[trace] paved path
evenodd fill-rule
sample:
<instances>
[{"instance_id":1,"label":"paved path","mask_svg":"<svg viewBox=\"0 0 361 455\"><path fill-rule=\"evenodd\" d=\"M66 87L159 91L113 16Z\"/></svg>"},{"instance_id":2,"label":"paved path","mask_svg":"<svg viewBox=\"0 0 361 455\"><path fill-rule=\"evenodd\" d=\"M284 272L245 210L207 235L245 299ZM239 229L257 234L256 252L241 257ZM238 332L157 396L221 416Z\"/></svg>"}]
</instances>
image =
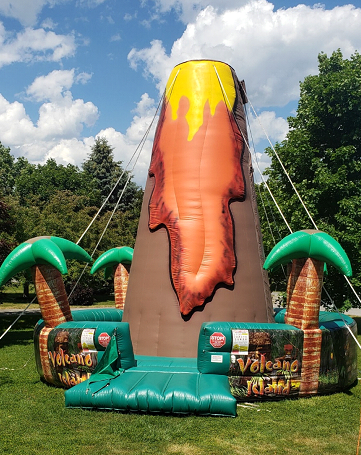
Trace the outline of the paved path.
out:
<instances>
[{"instance_id":1,"label":"paved path","mask_svg":"<svg viewBox=\"0 0 361 455\"><path fill-rule=\"evenodd\" d=\"M23 311L22 309L12 308L6 308L2 309L0 304L0 317L1 315L5 315L7 316L12 314L16 315L21 313ZM361 316L361 308L353 308L351 309L344 314L346 314L350 316ZM32 309L30 308L26 310L26 313L31 314L39 314L40 316L40 309L38 308L34 308ZM71 309L80 309L80 307L74 307ZM98 307L92 307L95 308L100 308ZM108 308L110 307L105 307Z\"/></svg>"},{"instance_id":2,"label":"paved path","mask_svg":"<svg viewBox=\"0 0 361 455\"><path fill-rule=\"evenodd\" d=\"M23 309L11 308L6 308L2 309L0 305L0 317L2 316L6 316L13 315L15 316L19 314L23 311ZM36 308L37 309L27 309L25 314L39 314L40 316L40 309Z\"/></svg>"}]
</instances>

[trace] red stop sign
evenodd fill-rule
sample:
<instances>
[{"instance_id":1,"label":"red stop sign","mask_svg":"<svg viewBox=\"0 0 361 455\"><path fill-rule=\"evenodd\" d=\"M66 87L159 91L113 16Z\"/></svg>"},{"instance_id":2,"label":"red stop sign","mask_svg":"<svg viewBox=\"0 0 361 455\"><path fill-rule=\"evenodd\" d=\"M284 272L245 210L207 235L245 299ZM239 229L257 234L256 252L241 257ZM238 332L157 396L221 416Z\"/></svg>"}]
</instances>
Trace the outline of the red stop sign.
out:
<instances>
[{"instance_id":1,"label":"red stop sign","mask_svg":"<svg viewBox=\"0 0 361 455\"><path fill-rule=\"evenodd\" d=\"M215 348L220 348L224 346L226 342L226 337L220 332L214 332L210 337L210 344Z\"/></svg>"},{"instance_id":2,"label":"red stop sign","mask_svg":"<svg viewBox=\"0 0 361 455\"><path fill-rule=\"evenodd\" d=\"M109 343L111 338L110 335L104 332L98 336L98 341L101 346L106 347Z\"/></svg>"}]
</instances>

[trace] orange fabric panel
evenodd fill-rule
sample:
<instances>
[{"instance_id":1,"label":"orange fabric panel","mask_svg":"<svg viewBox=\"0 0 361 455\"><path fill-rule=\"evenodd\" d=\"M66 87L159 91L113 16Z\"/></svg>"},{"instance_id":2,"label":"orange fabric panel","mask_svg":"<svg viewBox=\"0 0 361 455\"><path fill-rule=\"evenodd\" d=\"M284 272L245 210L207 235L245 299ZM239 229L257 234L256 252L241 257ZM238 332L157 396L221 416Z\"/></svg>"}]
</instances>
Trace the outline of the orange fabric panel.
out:
<instances>
[{"instance_id":1,"label":"orange fabric panel","mask_svg":"<svg viewBox=\"0 0 361 455\"><path fill-rule=\"evenodd\" d=\"M190 105L188 98L183 96L180 100L176 120L172 119L171 107L168 103L163 111L154 145L152 159L149 174L155 177L155 186L150 202L149 228L154 229L164 224L169 232L171 247L171 272L173 284L178 296L181 313L186 316L197 306L203 305L206 299L211 296L217 284L222 283L233 285L233 274L236 264L233 241L233 226L229 206L231 200L243 200L245 193L245 188L241 165L243 142L235 122L224 101L219 101L212 116L208 101L204 104L203 123L189 141L189 125L186 118Z\"/></svg>"}]
</instances>

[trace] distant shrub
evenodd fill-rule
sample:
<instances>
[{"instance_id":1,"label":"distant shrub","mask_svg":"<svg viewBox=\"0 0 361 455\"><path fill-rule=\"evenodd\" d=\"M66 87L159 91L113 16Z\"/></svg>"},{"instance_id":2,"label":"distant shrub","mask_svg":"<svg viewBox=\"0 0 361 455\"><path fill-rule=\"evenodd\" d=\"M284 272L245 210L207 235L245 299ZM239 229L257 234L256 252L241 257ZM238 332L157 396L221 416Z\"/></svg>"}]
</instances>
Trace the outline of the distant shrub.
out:
<instances>
[{"instance_id":1,"label":"distant shrub","mask_svg":"<svg viewBox=\"0 0 361 455\"><path fill-rule=\"evenodd\" d=\"M71 282L66 285L66 290L68 295L70 305L89 306L93 305L94 301L94 293L92 288L83 284L79 284L75 287L76 282Z\"/></svg>"}]
</instances>

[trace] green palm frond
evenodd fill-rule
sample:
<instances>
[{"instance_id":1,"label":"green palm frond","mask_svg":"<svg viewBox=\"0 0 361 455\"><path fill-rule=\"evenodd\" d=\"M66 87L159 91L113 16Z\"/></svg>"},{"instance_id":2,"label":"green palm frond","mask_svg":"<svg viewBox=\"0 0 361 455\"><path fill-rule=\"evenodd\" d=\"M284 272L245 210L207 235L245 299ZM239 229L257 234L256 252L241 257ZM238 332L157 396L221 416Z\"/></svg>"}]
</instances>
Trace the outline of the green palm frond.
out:
<instances>
[{"instance_id":1,"label":"green palm frond","mask_svg":"<svg viewBox=\"0 0 361 455\"><path fill-rule=\"evenodd\" d=\"M312 258L332 265L343 274L347 276L352 276L352 268L348 256L339 243L329 235L324 232L316 230L306 230L304 231L298 231L287 236L275 246L269 254L264 265L264 269L271 270L294 259L305 258Z\"/></svg>"},{"instance_id":2,"label":"green palm frond","mask_svg":"<svg viewBox=\"0 0 361 455\"><path fill-rule=\"evenodd\" d=\"M105 269L105 278L108 278L111 274L114 266L116 266L121 263L122 264L131 264L132 262L134 249L130 247L117 247L109 250L104 253L97 259L93 265L90 273L93 274L99 270Z\"/></svg>"},{"instance_id":3,"label":"green palm frond","mask_svg":"<svg viewBox=\"0 0 361 455\"><path fill-rule=\"evenodd\" d=\"M16 274L33 266L39 264L49 264L57 269L62 274L67 273L66 259L73 259L82 260L86 262L91 262L91 258L85 250L71 241L57 237L47 237L43 236L30 239L20 245L11 252L4 261L0 269L0 287L4 284Z\"/></svg>"}]
</instances>

